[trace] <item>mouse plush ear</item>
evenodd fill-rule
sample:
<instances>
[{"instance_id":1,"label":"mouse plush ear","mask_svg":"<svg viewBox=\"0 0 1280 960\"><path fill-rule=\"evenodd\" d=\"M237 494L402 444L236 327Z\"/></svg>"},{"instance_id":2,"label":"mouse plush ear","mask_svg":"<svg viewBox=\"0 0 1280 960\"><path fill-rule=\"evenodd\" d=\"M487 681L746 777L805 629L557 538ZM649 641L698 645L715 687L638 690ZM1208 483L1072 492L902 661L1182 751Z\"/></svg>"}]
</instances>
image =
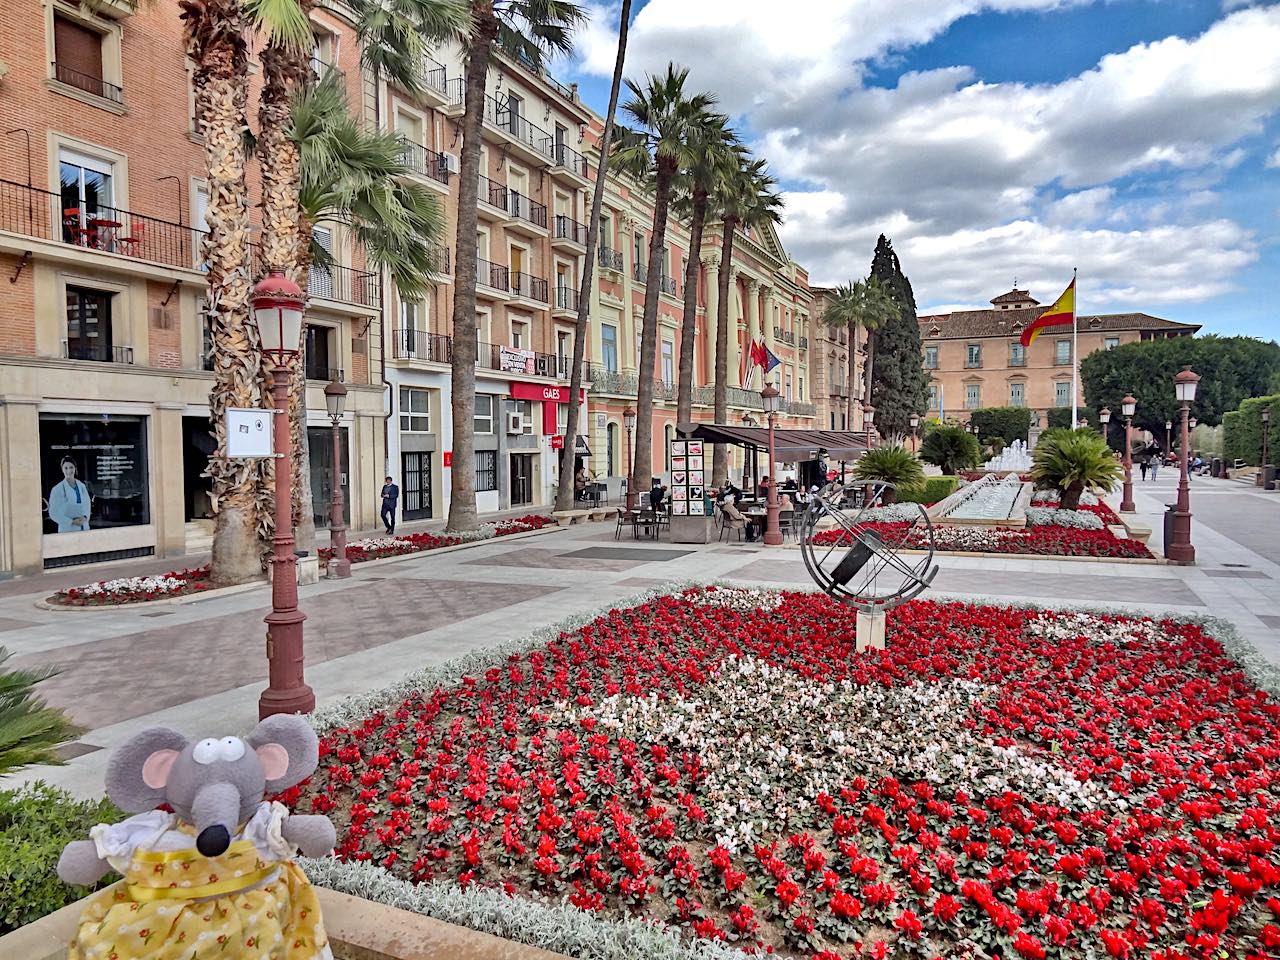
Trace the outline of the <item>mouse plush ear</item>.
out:
<instances>
[{"instance_id":1,"label":"mouse plush ear","mask_svg":"<svg viewBox=\"0 0 1280 960\"><path fill-rule=\"evenodd\" d=\"M182 734L168 728L158 727L144 730L115 751L110 758L106 774L106 791L109 799L124 811L133 813L149 811L165 801L165 789L174 763L189 743Z\"/></svg>"},{"instance_id":2,"label":"mouse plush ear","mask_svg":"<svg viewBox=\"0 0 1280 960\"><path fill-rule=\"evenodd\" d=\"M318 765L318 737L306 719L299 715L277 714L262 720L245 740L256 752L263 769L267 792L278 792L296 784L309 777Z\"/></svg>"}]
</instances>

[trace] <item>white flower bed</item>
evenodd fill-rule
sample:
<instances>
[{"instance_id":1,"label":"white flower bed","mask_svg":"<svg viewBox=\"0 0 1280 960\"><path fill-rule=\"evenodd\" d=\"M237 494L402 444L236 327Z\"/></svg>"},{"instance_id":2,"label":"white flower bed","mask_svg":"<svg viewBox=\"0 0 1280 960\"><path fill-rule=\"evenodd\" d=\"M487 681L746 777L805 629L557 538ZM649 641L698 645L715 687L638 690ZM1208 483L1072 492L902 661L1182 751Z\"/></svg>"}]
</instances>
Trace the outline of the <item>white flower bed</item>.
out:
<instances>
[{"instance_id":1,"label":"white flower bed","mask_svg":"<svg viewBox=\"0 0 1280 960\"><path fill-rule=\"evenodd\" d=\"M1040 489L1033 493L1032 501L1033 505L1050 504L1056 504L1060 502L1060 491L1056 489ZM1098 504L1099 499L1092 491L1084 490L1081 495L1079 502L1083 506L1093 506Z\"/></svg>"},{"instance_id":2,"label":"white flower bed","mask_svg":"<svg viewBox=\"0 0 1280 960\"><path fill-rule=\"evenodd\" d=\"M744 588L717 588L699 596L695 600L698 605L737 610L741 612L760 610L770 611L778 608L782 602L782 595L776 591Z\"/></svg>"},{"instance_id":3,"label":"white flower bed","mask_svg":"<svg viewBox=\"0 0 1280 960\"><path fill-rule=\"evenodd\" d=\"M157 576L121 578L86 585L76 588L77 593L82 597L102 598L104 602L110 602L114 598L122 598L151 593L162 594L178 592L187 586L187 581L162 575Z\"/></svg>"},{"instance_id":4,"label":"white flower bed","mask_svg":"<svg viewBox=\"0 0 1280 960\"><path fill-rule=\"evenodd\" d=\"M1043 507L1034 506L1026 508L1026 524L1031 527L1042 526L1058 526L1083 530L1102 530L1104 525L1102 520L1098 515L1088 511L1069 510L1052 507Z\"/></svg>"},{"instance_id":5,"label":"white flower bed","mask_svg":"<svg viewBox=\"0 0 1280 960\"><path fill-rule=\"evenodd\" d=\"M922 512L920 506L914 503L895 503L868 509L857 515L859 522L911 522L916 520L920 517Z\"/></svg>"}]
</instances>

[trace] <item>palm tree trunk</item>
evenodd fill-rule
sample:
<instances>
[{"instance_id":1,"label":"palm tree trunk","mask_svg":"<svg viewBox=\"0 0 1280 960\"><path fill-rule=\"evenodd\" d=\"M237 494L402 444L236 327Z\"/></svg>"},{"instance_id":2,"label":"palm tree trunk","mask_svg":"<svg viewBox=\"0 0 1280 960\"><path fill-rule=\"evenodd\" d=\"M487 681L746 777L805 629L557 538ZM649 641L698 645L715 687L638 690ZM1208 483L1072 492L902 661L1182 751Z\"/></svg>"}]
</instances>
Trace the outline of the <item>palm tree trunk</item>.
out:
<instances>
[{"instance_id":1,"label":"palm tree trunk","mask_svg":"<svg viewBox=\"0 0 1280 960\"><path fill-rule=\"evenodd\" d=\"M561 457L556 503L556 510L572 510L574 491L574 449L579 429L580 406L578 400L582 389L583 369L596 255L599 239L599 227L611 141L622 79L628 33L631 0L623 0L620 17L618 45L609 101L602 136L588 229L583 273L580 284L570 385L570 404L567 414L567 433Z\"/></svg>"},{"instance_id":2,"label":"palm tree trunk","mask_svg":"<svg viewBox=\"0 0 1280 960\"><path fill-rule=\"evenodd\" d=\"M856 399L854 389L857 378L857 366L856 345L859 328L855 325L849 330L850 340L847 363L848 369L848 377L846 401L847 412L844 427L848 430L854 429L854 409Z\"/></svg>"},{"instance_id":3,"label":"palm tree trunk","mask_svg":"<svg viewBox=\"0 0 1280 960\"><path fill-rule=\"evenodd\" d=\"M718 278L718 303L714 398L714 414L716 424L728 424L727 390L728 386L729 322L729 288L736 222L732 218L722 221L721 263ZM727 477L728 467L728 447L723 444L714 444L713 449L712 485L719 488ZM732 336L737 337L736 322Z\"/></svg>"},{"instance_id":4,"label":"palm tree trunk","mask_svg":"<svg viewBox=\"0 0 1280 960\"><path fill-rule=\"evenodd\" d=\"M648 492L653 474L653 414L654 382L657 347L657 315L660 282L663 275L662 261L672 181L675 171L671 160L659 156L656 165L654 212L652 224L641 345L634 456L629 488L636 497Z\"/></svg>"},{"instance_id":5,"label":"palm tree trunk","mask_svg":"<svg viewBox=\"0 0 1280 960\"><path fill-rule=\"evenodd\" d=\"M875 337L876 333L874 329L868 329L866 365L864 384L864 405L874 403L872 389L873 384Z\"/></svg>"},{"instance_id":6,"label":"palm tree trunk","mask_svg":"<svg viewBox=\"0 0 1280 960\"><path fill-rule=\"evenodd\" d=\"M452 324L451 404L454 429L449 509L446 530L453 533L475 531L478 527L475 487L474 438L470 425L474 423L476 342L477 209L482 120L487 73L493 43L497 35L497 23L490 4L477 2L472 4L475 19L467 45L465 77L465 111L462 120L462 147L459 176L459 197L455 251L457 259Z\"/></svg>"},{"instance_id":7,"label":"palm tree trunk","mask_svg":"<svg viewBox=\"0 0 1280 960\"><path fill-rule=\"evenodd\" d=\"M696 188L693 193L689 253L684 279L684 299L679 358L677 404L677 424L692 423L692 396L694 376L694 349L696 333L696 315L701 242L705 223L708 200L707 191Z\"/></svg>"},{"instance_id":8,"label":"palm tree trunk","mask_svg":"<svg viewBox=\"0 0 1280 960\"><path fill-rule=\"evenodd\" d=\"M204 248L208 287L207 306L213 336L215 382L210 394L210 415L217 446L208 463L215 519L211 579L224 585L260 578L262 569L255 500L260 486L259 461L227 458L226 408L261 406L261 369L256 330L250 322L248 253L249 219L243 140L248 81L247 28L237 0L208 0L182 4L188 54L196 65L193 77L197 112L204 138L209 198L206 217L209 229Z\"/></svg>"}]
</instances>

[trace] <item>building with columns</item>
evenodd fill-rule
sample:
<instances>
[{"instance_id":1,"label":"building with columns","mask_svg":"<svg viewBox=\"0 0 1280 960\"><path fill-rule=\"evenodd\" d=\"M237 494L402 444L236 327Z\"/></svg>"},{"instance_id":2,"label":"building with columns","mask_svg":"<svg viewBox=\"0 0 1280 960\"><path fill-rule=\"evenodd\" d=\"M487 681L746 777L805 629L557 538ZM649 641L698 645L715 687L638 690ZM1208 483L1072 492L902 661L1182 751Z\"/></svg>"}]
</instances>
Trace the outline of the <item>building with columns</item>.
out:
<instances>
[{"instance_id":1,"label":"building with columns","mask_svg":"<svg viewBox=\"0 0 1280 960\"><path fill-rule=\"evenodd\" d=\"M813 329L813 348L809 356L810 374L814 402L817 408L816 425L821 429L864 431L863 405L867 331L859 330L855 338L847 329L831 327L824 322L824 315L835 293L833 288L813 287L812 291Z\"/></svg>"}]
</instances>

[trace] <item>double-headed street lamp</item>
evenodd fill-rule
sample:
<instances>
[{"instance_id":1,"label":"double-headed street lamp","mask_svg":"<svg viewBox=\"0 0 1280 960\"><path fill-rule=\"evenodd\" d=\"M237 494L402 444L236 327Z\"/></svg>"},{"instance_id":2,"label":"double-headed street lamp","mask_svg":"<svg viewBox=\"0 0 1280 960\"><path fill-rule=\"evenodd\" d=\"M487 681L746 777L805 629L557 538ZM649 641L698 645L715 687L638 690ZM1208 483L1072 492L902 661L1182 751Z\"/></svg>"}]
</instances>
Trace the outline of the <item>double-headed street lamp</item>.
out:
<instances>
[{"instance_id":1,"label":"double-headed street lamp","mask_svg":"<svg viewBox=\"0 0 1280 960\"><path fill-rule=\"evenodd\" d=\"M781 395L775 386L770 383L765 386L761 393L762 402L768 425L769 473L770 481L766 511L766 523L763 540L765 545L780 546L783 542L779 524L780 504L778 498L776 479L775 430L776 417L781 408Z\"/></svg>"},{"instance_id":2,"label":"double-headed street lamp","mask_svg":"<svg viewBox=\"0 0 1280 960\"><path fill-rule=\"evenodd\" d=\"M625 501L625 509L629 512L634 511L635 495L632 473L633 469L632 465L633 449L633 432L636 426L637 414L634 408L627 406L623 412L623 423L627 438L626 472L627 478L627 491Z\"/></svg>"},{"instance_id":3,"label":"double-headed street lamp","mask_svg":"<svg viewBox=\"0 0 1280 960\"><path fill-rule=\"evenodd\" d=\"M328 564L326 575L328 579L348 578L351 574L351 566L346 554L346 542L347 526L344 519L344 499L341 478L341 447L339 426L344 414L347 395L347 389L341 381L335 378L325 388L326 408L331 421L332 437L332 465L333 476L330 509L330 546L333 552Z\"/></svg>"},{"instance_id":4,"label":"double-headed street lamp","mask_svg":"<svg viewBox=\"0 0 1280 960\"><path fill-rule=\"evenodd\" d=\"M1125 431L1123 456L1124 472L1124 480L1122 498L1120 512L1135 512L1136 508L1133 499L1132 464L1131 434L1132 418L1136 410L1136 399L1129 393L1122 400L1122 414L1125 419Z\"/></svg>"},{"instance_id":5,"label":"double-headed street lamp","mask_svg":"<svg viewBox=\"0 0 1280 960\"><path fill-rule=\"evenodd\" d=\"M273 359L274 440L275 452L274 489L275 522L272 563L272 611L264 618L267 625L267 655L269 666L269 687L259 696L259 719L278 713L310 713L315 707L315 695L304 679L304 653L303 624L306 618L298 606L295 542L292 517L292 478L289 406L290 369L299 357L302 321L307 298L299 286L277 271L262 279L254 288L252 303L263 355Z\"/></svg>"},{"instance_id":6,"label":"double-headed street lamp","mask_svg":"<svg viewBox=\"0 0 1280 960\"><path fill-rule=\"evenodd\" d=\"M1191 542L1191 516L1189 500L1189 477L1188 470L1190 435L1189 410L1195 398L1200 377L1188 365L1174 377L1176 398L1181 406L1181 447L1179 459L1180 473L1177 501L1172 521L1172 533L1165 552L1168 559L1182 563L1195 563L1195 549Z\"/></svg>"}]
</instances>

